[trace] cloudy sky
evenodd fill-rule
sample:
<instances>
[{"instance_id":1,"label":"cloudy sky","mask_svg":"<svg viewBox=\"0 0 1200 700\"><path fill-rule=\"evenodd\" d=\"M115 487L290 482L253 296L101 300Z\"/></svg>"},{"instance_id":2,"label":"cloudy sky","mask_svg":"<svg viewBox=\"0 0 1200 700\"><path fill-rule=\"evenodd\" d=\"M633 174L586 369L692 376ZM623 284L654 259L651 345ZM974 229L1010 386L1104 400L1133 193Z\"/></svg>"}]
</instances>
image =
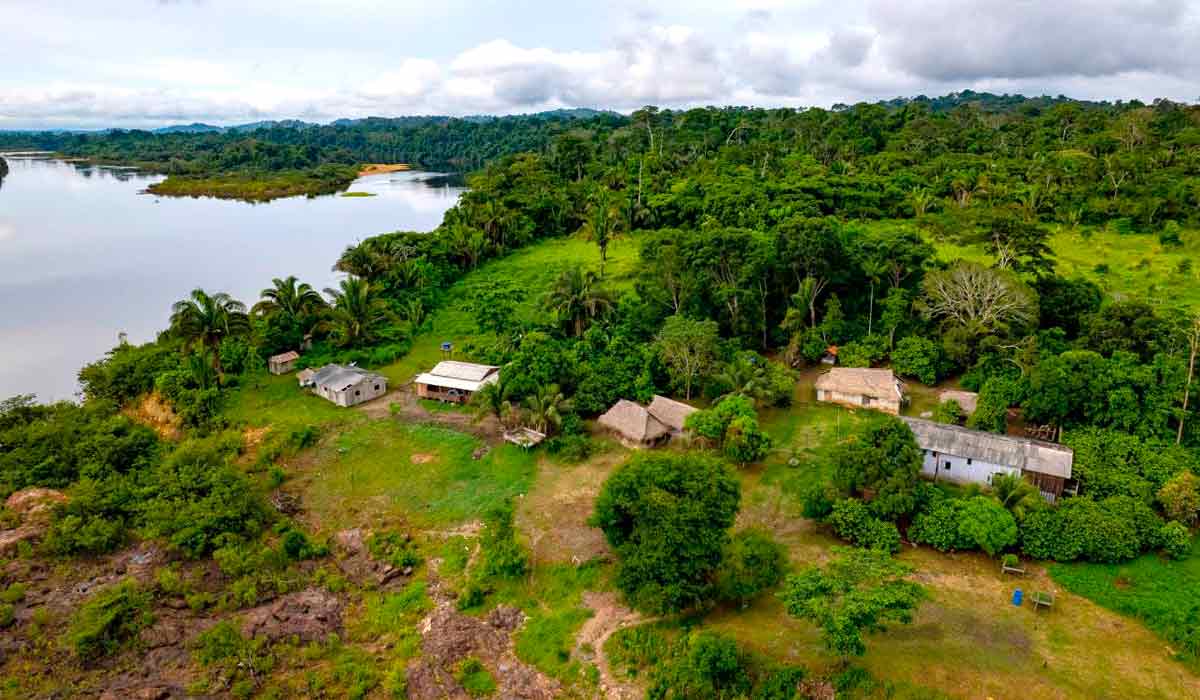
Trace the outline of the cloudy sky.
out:
<instances>
[{"instance_id":1,"label":"cloudy sky","mask_svg":"<svg viewBox=\"0 0 1200 700\"><path fill-rule=\"evenodd\" d=\"M1200 0L753 0L699 1L425 0L0 0L0 128L152 126L197 121L227 125L270 118L297 118L314 121L372 115L516 113L579 105L628 111L646 104L673 106L742 104L816 106L970 89L1108 99L1200 99Z\"/></svg>"}]
</instances>

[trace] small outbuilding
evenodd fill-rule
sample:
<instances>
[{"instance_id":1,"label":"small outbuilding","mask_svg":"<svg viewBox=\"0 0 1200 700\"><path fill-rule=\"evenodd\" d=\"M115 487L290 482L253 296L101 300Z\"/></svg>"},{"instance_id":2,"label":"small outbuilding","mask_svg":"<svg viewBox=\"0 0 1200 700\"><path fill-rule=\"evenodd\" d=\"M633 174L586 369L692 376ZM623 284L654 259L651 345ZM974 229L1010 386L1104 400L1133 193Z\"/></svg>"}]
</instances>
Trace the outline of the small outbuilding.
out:
<instances>
[{"instance_id":1,"label":"small outbuilding","mask_svg":"<svg viewBox=\"0 0 1200 700\"><path fill-rule=\"evenodd\" d=\"M989 485L996 474L1020 475L1036 486L1046 500L1053 501L1061 496L1068 481L1072 478L1073 452L1069 447L1059 444L980 431L921 419L901 417L914 433L917 444L924 451L922 473L936 480L942 479L956 482Z\"/></svg>"},{"instance_id":2,"label":"small outbuilding","mask_svg":"<svg viewBox=\"0 0 1200 700\"><path fill-rule=\"evenodd\" d=\"M964 415L969 416L974 413L978 400L978 393L959 390L942 390L939 395L939 403L943 403L947 401L954 401L962 408Z\"/></svg>"},{"instance_id":3,"label":"small outbuilding","mask_svg":"<svg viewBox=\"0 0 1200 700\"><path fill-rule=\"evenodd\" d=\"M473 394L485 385L499 380L499 367L488 365L447 360L440 362L430 371L417 376L414 381L418 397L460 404L468 402Z\"/></svg>"},{"instance_id":4,"label":"small outbuilding","mask_svg":"<svg viewBox=\"0 0 1200 700\"><path fill-rule=\"evenodd\" d=\"M672 431L671 427L654 417L648 409L632 401L621 399L598 419L598 423L613 434L622 444L632 448L640 448L655 447L669 440Z\"/></svg>"},{"instance_id":5,"label":"small outbuilding","mask_svg":"<svg viewBox=\"0 0 1200 700\"><path fill-rule=\"evenodd\" d=\"M825 365L836 365L838 361L838 356L839 348L835 345L829 345L826 349L821 358L821 363Z\"/></svg>"},{"instance_id":6,"label":"small outbuilding","mask_svg":"<svg viewBox=\"0 0 1200 700\"><path fill-rule=\"evenodd\" d=\"M268 369L271 374L276 375L280 375L289 373L294 370L297 362L301 355L295 350L271 356L268 361Z\"/></svg>"},{"instance_id":7,"label":"small outbuilding","mask_svg":"<svg viewBox=\"0 0 1200 700\"><path fill-rule=\"evenodd\" d=\"M870 408L895 415L899 414L904 398L903 384L898 380L890 369L854 368L834 367L817 379L815 384L818 401L835 403L851 407Z\"/></svg>"},{"instance_id":8,"label":"small outbuilding","mask_svg":"<svg viewBox=\"0 0 1200 700\"><path fill-rule=\"evenodd\" d=\"M328 364L308 375L300 377L301 386L311 387L314 393L340 406L348 407L363 403L385 394L387 390L387 378L354 366L346 366L334 364Z\"/></svg>"}]
</instances>

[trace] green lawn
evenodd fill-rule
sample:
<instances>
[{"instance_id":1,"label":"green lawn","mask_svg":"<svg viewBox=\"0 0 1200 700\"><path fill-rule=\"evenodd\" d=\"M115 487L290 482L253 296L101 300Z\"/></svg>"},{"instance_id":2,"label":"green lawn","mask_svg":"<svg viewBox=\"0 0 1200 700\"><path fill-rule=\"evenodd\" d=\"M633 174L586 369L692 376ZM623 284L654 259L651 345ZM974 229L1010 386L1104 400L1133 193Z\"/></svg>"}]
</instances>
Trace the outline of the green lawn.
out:
<instances>
[{"instance_id":1,"label":"green lawn","mask_svg":"<svg viewBox=\"0 0 1200 700\"><path fill-rule=\"evenodd\" d=\"M529 322L546 320L548 316L542 307L543 299L562 270L578 264L598 271L599 255L596 244L580 237L550 239L521 249L509 255L486 263L451 286L444 302L433 314L427 330L415 339L413 348L407 356L379 370L394 384L406 382L420 372L428 369L442 359L441 343L450 342L457 348L462 348L466 342L484 338L477 331L471 309L473 301L482 287L496 281L510 282L527 293L517 311L519 316ZM637 240L626 235L610 243L605 274L605 286L618 293L632 287L634 269L638 256Z\"/></svg>"},{"instance_id":2,"label":"green lawn","mask_svg":"<svg viewBox=\"0 0 1200 700\"><path fill-rule=\"evenodd\" d=\"M475 437L439 426L403 424L390 419L359 422L317 448L303 474L305 506L321 530L328 532L348 527L367 527L406 522L429 527L449 526L478 518L483 512L511 497L527 492L536 472L536 455L509 444L494 448L477 461L472 454L483 444Z\"/></svg>"},{"instance_id":3,"label":"green lawn","mask_svg":"<svg viewBox=\"0 0 1200 700\"><path fill-rule=\"evenodd\" d=\"M234 424L255 427L272 426L275 430L284 431L312 425L324 428L347 425L363 420L364 416L358 411L340 407L299 387L295 373L281 376L261 375L255 379L248 379L245 384L230 392L223 409L223 415Z\"/></svg>"},{"instance_id":4,"label":"green lawn","mask_svg":"<svg viewBox=\"0 0 1200 700\"><path fill-rule=\"evenodd\" d=\"M1148 554L1123 564L1072 563L1052 565L1049 570L1054 580L1076 594L1083 596L1106 608L1138 619L1171 643L1185 661L1200 670L1200 578L1200 538L1193 539L1193 551L1189 558L1180 561L1168 560L1157 554Z\"/></svg>"}]
</instances>

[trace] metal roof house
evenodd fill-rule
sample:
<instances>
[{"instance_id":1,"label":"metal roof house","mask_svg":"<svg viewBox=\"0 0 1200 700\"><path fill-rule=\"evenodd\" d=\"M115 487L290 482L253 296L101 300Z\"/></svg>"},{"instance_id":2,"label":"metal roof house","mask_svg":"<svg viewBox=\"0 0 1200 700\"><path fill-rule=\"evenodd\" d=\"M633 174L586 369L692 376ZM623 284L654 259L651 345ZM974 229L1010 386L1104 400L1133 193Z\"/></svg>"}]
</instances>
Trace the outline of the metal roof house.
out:
<instances>
[{"instance_id":1,"label":"metal roof house","mask_svg":"<svg viewBox=\"0 0 1200 700\"><path fill-rule=\"evenodd\" d=\"M298 377L301 387L310 387L314 393L340 406L348 407L365 402L383 395L387 390L387 379L381 375L369 372L358 367L329 364L317 370L304 370Z\"/></svg>"},{"instance_id":2,"label":"metal roof house","mask_svg":"<svg viewBox=\"0 0 1200 700\"><path fill-rule=\"evenodd\" d=\"M430 371L419 375L414 379L419 397L461 404L467 402L473 394L485 385L499 380L499 367L487 365L447 360L440 362Z\"/></svg>"},{"instance_id":3,"label":"metal roof house","mask_svg":"<svg viewBox=\"0 0 1200 700\"><path fill-rule=\"evenodd\" d=\"M898 416L904 397L903 386L890 369L879 369L834 367L817 379L815 383L818 401L837 403L845 406L871 408Z\"/></svg>"},{"instance_id":4,"label":"metal roof house","mask_svg":"<svg viewBox=\"0 0 1200 700\"><path fill-rule=\"evenodd\" d=\"M269 358L268 363L269 372L274 375L281 375L291 372L295 367L296 363L300 357L299 353L295 351L291 351L275 355Z\"/></svg>"},{"instance_id":5,"label":"metal roof house","mask_svg":"<svg viewBox=\"0 0 1200 700\"><path fill-rule=\"evenodd\" d=\"M922 472L936 480L941 479L963 483L991 484L992 478L998 473L1021 475L1038 487L1044 497L1052 501L1061 496L1067 481L1072 477L1073 451L1064 445L979 431L915 418L901 417L913 432L918 445L924 452Z\"/></svg>"}]
</instances>

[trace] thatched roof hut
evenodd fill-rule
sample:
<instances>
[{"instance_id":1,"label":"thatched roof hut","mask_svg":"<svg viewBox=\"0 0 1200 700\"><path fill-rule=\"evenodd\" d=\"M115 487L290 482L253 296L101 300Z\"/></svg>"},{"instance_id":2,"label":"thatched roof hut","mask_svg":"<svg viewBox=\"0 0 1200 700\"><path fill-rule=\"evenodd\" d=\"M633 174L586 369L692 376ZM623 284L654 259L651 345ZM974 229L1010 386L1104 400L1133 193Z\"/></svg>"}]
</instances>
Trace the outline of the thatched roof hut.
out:
<instances>
[{"instance_id":1,"label":"thatched roof hut","mask_svg":"<svg viewBox=\"0 0 1200 700\"><path fill-rule=\"evenodd\" d=\"M668 427L675 434L683 431L687 417L698 410L694 407L656 394L647 409L651 416Z\"/></svg>"},{"instance_id":2,"label":"thatched roof hut","mask_svg":"<svg viewBox=\"0 0 1200 700\"><path fill-rule=\"evenodd\" d=\"M625 445L637 448L654 446L670 436L670 427L652 415L648 409L634 402L621 399L598 419L598 423L610 431Z\"/></svg>"}]
</instances>

